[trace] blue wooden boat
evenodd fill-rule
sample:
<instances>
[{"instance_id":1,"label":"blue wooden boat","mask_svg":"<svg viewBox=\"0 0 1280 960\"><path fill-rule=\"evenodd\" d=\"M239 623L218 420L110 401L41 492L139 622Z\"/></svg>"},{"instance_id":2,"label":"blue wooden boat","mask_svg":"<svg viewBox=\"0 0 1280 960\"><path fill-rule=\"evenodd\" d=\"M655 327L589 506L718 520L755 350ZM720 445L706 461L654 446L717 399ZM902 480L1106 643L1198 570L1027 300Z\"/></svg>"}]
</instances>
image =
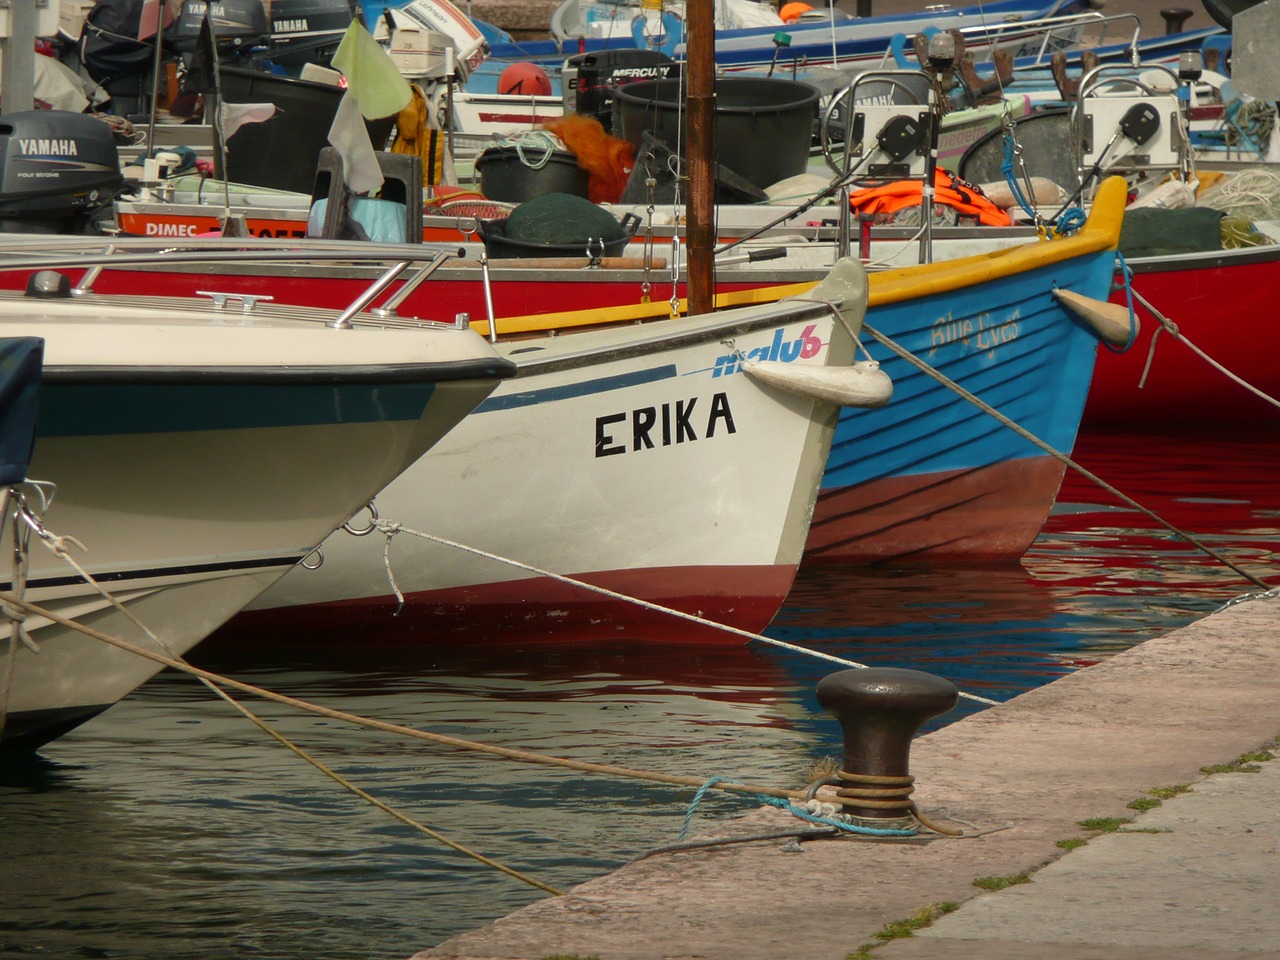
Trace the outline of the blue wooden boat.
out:
<instances>
[{"instance_id":1,"label":"blue wooden boat","mask_svg":"<svg viewBox=\"0 0 1280 960\"><path fill-rule=\"evenodd\" d=\"M940 381L880 345L868 348L895 384L890 404L878 410L843 410L809 533L806 560L855 563L1016 559L1026 550L1048 517L1065 469L1060 461ZM1095 362L1099 335L1060 306L1053 292L1061 288L1103 301L1109 294L1125 197L1125 183L1116 177L1101 186L1088 223L1078 235L939 264L872 274L865 330L879 332L1055 450L1069 454L1074 444Z\"/></svg>"}]
</instances>

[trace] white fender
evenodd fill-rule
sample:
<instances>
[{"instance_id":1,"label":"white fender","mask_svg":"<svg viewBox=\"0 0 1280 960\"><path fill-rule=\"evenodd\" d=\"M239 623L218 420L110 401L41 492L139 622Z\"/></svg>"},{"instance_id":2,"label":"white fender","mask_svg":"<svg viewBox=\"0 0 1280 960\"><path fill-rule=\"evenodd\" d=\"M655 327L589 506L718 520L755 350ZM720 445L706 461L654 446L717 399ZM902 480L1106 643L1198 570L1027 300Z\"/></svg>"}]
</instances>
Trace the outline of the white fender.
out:
<instances>
[{"instance_id":1,"label":"white fender","mask_svg":"<svg viewBox=\"0 0 1280 960\"><path fill-rule=\"evenodd\" d=\"M780 362L747 360L742 363L743 371L757 381L797 395L848 407L873 408L884 406L892 396L892 382L876 361L858 361L849 366L822 366Z\"/></svg>"},{"instance_id":2,"label":"white fender","mask_svg":"<svg viewBox=\"0 0 1280 960\"><path fill-rule=\"evenodd\" d=\"M1097 300L1068 290L1057 289L1053 291L1054 297L1067 309L1089 325L1107 343L1115 347L1123 347L1130 343L1132 327L1135 334L1138 322L1136 314L1131 321L1129 310L1126 306Z\"/></svg>"}]
</instances>

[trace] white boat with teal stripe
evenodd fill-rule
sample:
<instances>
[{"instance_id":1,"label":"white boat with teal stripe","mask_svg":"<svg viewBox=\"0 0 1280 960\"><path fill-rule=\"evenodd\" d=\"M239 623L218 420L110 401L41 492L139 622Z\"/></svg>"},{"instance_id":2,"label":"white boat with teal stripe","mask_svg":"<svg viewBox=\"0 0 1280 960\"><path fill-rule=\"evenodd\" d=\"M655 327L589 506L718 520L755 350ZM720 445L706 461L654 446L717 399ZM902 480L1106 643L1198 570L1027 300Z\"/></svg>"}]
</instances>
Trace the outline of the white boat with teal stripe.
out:
<instances>
[{"instance_id":1,"label":"white boat with teal stripe","mask_svg":"<svg viewBox=\"0 0 1280 960\"><path fill-rule=\"evenodd\" d=\"M41 275L49 296L0 293L0 337L40 338L45 343L38 430L27 478L52 486L18 485L6 516L6 542L14 525L29 544L22 568L0 571L0 590L57 615L171 656L183 654L278 579L469 413L515 368L466 326L378 320L368 316L218 298L75 297L53 273ZM102 712L149 678L161 666L11 604L29 643L17 631L0 641L0 747L30 750ZM76 567L39 544L38 532L74 538L87 548L67 553L116 603L90 584ZM162 641L159 645L131 617Z\"/></svg>"}]
</instances>

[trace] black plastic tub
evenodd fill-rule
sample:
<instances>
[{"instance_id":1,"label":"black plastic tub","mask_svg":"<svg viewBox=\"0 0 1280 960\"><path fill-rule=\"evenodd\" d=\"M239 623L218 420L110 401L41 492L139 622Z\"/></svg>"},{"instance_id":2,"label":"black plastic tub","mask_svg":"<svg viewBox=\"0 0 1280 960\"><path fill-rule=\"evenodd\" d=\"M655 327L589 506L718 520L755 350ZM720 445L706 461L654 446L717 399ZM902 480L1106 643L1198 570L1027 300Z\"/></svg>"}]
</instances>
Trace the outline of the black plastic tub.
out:
<instances>
[{"instance_id":1,"label":"black plastic tub","mask_svg":"<svg viewBox=\"0 0 1280 960\"><path fill-rule=\"evenodd\" d=\"M328 135L344 92L342 87L241 68L222 67L219 86L227 103L273 103L280 109L266 122L245 124L228 139L225 162L225 178L234 182L308 194L312 191L320 150L328 145ZM389 137L395 117L366 121L374 149L383 150ZM215 130L215 174L224 177L220 153Z\"/></svg>"},{"instance_id":2,"label":"black plastic tub","mask_svg":"<svg viewBox=\"0 0 1280 960\"><path fill-rule=\"evenodd\" d=\"M523 159L517 147L504 145L486 147L474 162L478 174L480 192L489 200L518 203L548 194L559 193L588 198L588 172L578 166L576 158L570 151L554 150L548 159L535 167L526 163L526 158L539 162L544 158L541 148L525 148Z\"/></svg>"},{"instance_id":3,"label":"black plastic tub","mask_svg":"<svg viewBox=\"0 0 1280 960\"><path fill-rule=\"evenodd\" d=\"M808 165L820 92L810 84L778 78L725 76L715 80L715 118L716 162L762 189L789 177L804 173ZM687 142L682 127L681 81L675 79L637 81L618 88L614 93L614 133L641 148L645 130L672 149Z\"/></svg>"}]
</instances>

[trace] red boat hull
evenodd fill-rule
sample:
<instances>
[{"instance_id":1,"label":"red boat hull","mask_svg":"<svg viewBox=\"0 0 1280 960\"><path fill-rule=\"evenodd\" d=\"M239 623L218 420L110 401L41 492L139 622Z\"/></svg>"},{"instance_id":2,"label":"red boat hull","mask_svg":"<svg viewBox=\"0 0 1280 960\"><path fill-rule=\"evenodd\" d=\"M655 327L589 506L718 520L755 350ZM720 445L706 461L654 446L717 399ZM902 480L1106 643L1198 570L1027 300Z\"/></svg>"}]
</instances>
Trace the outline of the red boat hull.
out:
<instances>
[{"instance_id":1,"label":"red boat hull","mask_svg":"<svg viewBox=\"0 0 1280 960\"><path fill-rule=\"evenodd\" d=\"M1280 313L1273 298L1280 285L1280 245L1261 248L1132 260L1132 288L1177 326L1184 343L1170 333L1146 309L1134 302L1141 325L1133 346L1123 354L1101 349L1084 413L1085 426L1129 422L1162 423L1280 419L1280 407L1261 399L1191 349L1193 345L1230 373L1272 397L1280 397L1280 363L1275 360L1280 341ZM1112 302L1124 304L1127 296L1122 286L1111 297Z\"/></svg>"},{"instance_id":2,"label":"red boat hull","mask_svg":"<svg viewBox=\"0 0 1280 960\"><path fill-rule=\"evenodd\" d=\"M413 644L448 642L515 643L553 641L559 643L598 642L612 634L619 640L682 646L743 645L744 635L549 578L534 578L409 593L402 609L394 595L241 613L228 629L238 635L294 633L318 643L376 632L382 642L393 642L398 636ZM796 565L712 569L658 568L592 573L579 579L619 594L670 607L699 618L755 634L764 629L780 609L796 576ZM690 594L689 585L698 584L698 593Z\"/></svg>"},{"instance_id":3,"label":"red boat hull","mask_svg":"<svg viewBox=\"0 0 1280 960\"><path fill-rule=\"evenodd\" d=\"M926 562L932 564L1017 559L1031 546L1052 506L1066 468L1057 460L1047 456L1006 461L972 469L890 477L849 487L826 490L819 497L806 546L806 561L866 563Z\"/></svg>"}]
</instances>

